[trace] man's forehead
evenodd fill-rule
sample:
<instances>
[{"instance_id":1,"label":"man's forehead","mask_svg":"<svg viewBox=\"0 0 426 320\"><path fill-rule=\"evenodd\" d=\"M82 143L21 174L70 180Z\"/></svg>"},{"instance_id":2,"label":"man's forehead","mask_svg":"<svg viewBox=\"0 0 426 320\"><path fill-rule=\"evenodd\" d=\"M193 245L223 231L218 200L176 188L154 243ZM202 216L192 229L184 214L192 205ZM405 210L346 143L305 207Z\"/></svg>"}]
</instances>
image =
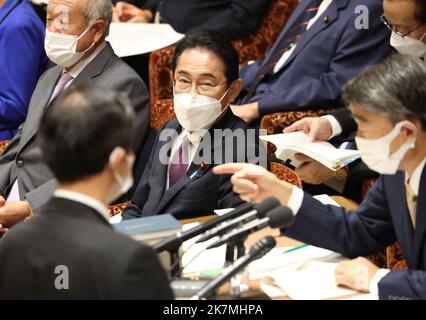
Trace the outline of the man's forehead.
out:
<instances>
[{"instance_id":1,"label":"man's forehead","mask_svg":"<svg viewBox=\"0 0 426 320\"><path fill-rule=\"evenodd\" d=\"M50 0L48 4L48 8L46 9L51 10L60 11L80 9L84 3L86 1L82 0Z\"/></svg>"},{"instance_id":2,"label":"man's forehead","mask_svg":"<svg viewBox=\"0 0 426 320\"><path fill-rule=\"evenodd\" d=\"M178 61L177 68L180 71L193 74L193 73L200 74L216 74L214 75L224 74L225 69L223 61L216 55L214 53L207 50L199 49L192 49L188 50L185 50L181 55Z\"/></svg>"}]
</instances>

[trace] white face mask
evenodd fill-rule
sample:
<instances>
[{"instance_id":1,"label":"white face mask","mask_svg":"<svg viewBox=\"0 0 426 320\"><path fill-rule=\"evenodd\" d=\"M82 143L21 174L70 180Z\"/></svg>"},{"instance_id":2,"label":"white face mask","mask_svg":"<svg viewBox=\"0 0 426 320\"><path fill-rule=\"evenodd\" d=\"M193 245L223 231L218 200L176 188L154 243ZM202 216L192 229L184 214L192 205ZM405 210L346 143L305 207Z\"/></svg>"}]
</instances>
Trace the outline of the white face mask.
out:
<instances>
[{"instance_id":1,"label":"white face mask","mask_svg":"<svg viewBox=\"0 0 426 320\"><path fill-rule=\"evenodd\" d=\"M404 38L394 32L392 32L390 43L396 50L402 54L417 57L426 57L426 44L421 41L426 37L426 32L419 41L418 40L408 36L404 37Z\"/></svg>"},{"instance_id":2,"label":"white face mask","mask_svg":"<svg viewBox=\"0 0 426 320\"><path fill-rule=\"evenodd\" d=\"M206 129L216 121L226 110L226 108L222 110L221 102L229 91L229 88L220 100L205 96L196 94L189 94L185 93L179 94L174 94L174 108L178 121L183 128L191 132Z\"/></svg>"},{"instance_id":3,"label":"white face mask","mask_svg":"<svg viewBox=\"0 0 426 320\"><path fill-rule=\"evenodd\" d=\"M88 48L82 52L77 52L77 46L79 39L81 39L92 26L90 26L79 36L60 34L51 32L46 29L45 44L45 49L46 53L50 60L56 64L65 68L71 67L79 61L83 56L87 52L96 44L94 43Z\"/></svg>"},{"instance_id":4,"label":"white face mask","mask_svg":"<svg viewBox=\"0 0 426 320\"><path fill-rule=\"evenodd\" d=\"M390 148L391 144L398 135L403 125L408 124L412 125L415 128L414 124L408 121L402 121L395 125L394 129L389 133L383 137L378 139L367 139L356 137L355 140L362 157L363 162L371 169L381 174L387 174L392 175L397 172L401 161L409 150L415 148L415 140L404 143L400 148L391 155L390 154Z\"/></svg>"},{"instance_id":5,"label":"white face mask","mask_svg":"<svg viewBox=\"0 0 426 320\"><path fill-rule=\"evenodd\" d=\"M133 185L134 181L133 180L133 173L132 175L133 165L136 157L132 154L126 156L126 161L128 165L128 175L124 178L117 172L113 171L113 175L116 181L117 181L118 187L113 189L108 199L109 203L111 203L127 192ZM121 148L116 147L113 151L110 156L110 163L114 162L118 152Z\"/></svg>"}]
</instances>

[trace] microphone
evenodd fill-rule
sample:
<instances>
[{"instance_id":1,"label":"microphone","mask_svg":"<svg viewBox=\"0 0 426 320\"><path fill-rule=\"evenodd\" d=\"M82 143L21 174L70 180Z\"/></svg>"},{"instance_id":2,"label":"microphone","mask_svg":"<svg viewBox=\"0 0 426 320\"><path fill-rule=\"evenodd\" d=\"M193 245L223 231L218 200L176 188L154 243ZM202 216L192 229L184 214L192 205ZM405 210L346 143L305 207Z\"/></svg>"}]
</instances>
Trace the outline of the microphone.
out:
<instances>
[{"instance_id":1,"label":"microphone","mask_svg":"<svg viewBox=\"0 0 426 320\"><path fill-rule=\"evenodd\" d=\"M267 213L265 218L256 220L248 223L242 227L233 231L220 239L206 248L206 250L218 247L229 242L231 242L238 238L242 238L251 234L252 233L268 227L275 228L286 228L292 224L294 220L294 215L290 208L285 206L281 206L274 209Z\"/></svg>"},{"instance_id":2,"label":"microphone","mask_svg":"<svg viewBox=\"0 0 426 320\"><path fill-rule=\"evenodd\" d=\"M232 211L222 216L220 216L203 224L198 225L198 226L184 232L180 232L154 245L153 248L158 254L164 251L174 252L178 250L179 246L184 242L192 238L197 236L229 219L233 219L253 209L255 203L244 203Z\"/></svg>"},{"instance_id":3,"label":"microphone","mask_svg":"<svg viewBox=\"0 0 426 320\"><path fill-rule=\"evenodd\" d=\"M202 237L195 242L199 243L207 241L219 235L223 235L230 230L235 229L236 227L254 220L258 218L265 218L266 213L277 207L281 205L279 201L275 197L271 197L266 199L260 203L254 206L252 210L245 214L230 221L225 222L211 229L204 233Z\"/></svg>"},{"instance_id":4,"label":"microphone","mask_svg":"<svg viewBox=\"0 0 426 320\"><path fill-rule=\"evenodd\" d=\"M227 268L223 274L205 285L191 300L197 300L206 299L213 295L216 290L241 270L245 268L249 263L262 257L272 249L276 246L276 242L274 238L270 236L267 236L256 243L249 251L246 255L236 261L228 268Z\"/></svg>"}]
</instances>

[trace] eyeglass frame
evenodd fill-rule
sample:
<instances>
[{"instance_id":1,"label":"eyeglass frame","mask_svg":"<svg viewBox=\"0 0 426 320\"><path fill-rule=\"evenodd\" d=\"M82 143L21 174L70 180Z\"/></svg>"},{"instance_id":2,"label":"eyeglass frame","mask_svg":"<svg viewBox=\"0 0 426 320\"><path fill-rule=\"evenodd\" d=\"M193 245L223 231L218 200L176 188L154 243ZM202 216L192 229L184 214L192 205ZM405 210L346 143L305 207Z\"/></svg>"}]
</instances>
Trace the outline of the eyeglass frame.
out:
<instances>
[{"instance_id":1,"label":"eyeglass frame","mask_svg":"<svg viewBox=\"0 0 426 320\"><path fill-rule=\"evenodd\" d=\"M195 90L199 95L200 93L198 89L200 86L200 84L196 82L192 81L190 81L190 88L192 89L194 86L195 83ZM213 90L225 84L228 84L228 81L223 81L225 82L222 82L213 86L211 86ZM173 79L173 86L175 90L176 88L176 84L178 80L177 79ZM205 92L202 93L207 93L207 91L205 90L201 90ZM213 91L212 93L214 93Z\"/></svg>"},{"instance_id":2,"label":"eyeglass frame","mask_svg":"<svg viewBox=\"0 0 426 320\"><path fill-rule=\"evenodd\" d=\"M422 23L410 31L405 33L402 33L396 30L396 27L388 21L384 13L380 17L380 19L389 30L397 34L403 38L404 38L413 32L417 30L422 27L426 23Z\"/></svg>"}]
</instances>

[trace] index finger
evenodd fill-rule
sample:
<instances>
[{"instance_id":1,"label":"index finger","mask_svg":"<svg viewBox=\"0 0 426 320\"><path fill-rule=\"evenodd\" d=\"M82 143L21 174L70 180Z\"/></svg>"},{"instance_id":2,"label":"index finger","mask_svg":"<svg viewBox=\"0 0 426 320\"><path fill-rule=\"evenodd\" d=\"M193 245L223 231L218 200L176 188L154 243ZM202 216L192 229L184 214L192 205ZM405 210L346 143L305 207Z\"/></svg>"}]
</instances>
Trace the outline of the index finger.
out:
<instances>
[{"instance_id":1,"label":"index finger","mask_svg":"<svg viewBox=\"0 0 426 320\"><path fill-rule=\"evenodd\" d=\"M303 119L298 121L297 121L288 127L284 129L283 133L289 133L299 131L305 131L305 130L307 123L305 119Z\"/></svg>"},{"instance_id":2,"label":"index finger","mask_svg":"<svg viewBox=\"0 0 426 320\"><path fill-rule=\"evenodd\" d=\"M218 175L223 174L234 174L244 169L247 165L248 164L240 163L228 163L230 164L225 164L217 166L213 168L213 172Z\"/></svg>"}]
</instances>

